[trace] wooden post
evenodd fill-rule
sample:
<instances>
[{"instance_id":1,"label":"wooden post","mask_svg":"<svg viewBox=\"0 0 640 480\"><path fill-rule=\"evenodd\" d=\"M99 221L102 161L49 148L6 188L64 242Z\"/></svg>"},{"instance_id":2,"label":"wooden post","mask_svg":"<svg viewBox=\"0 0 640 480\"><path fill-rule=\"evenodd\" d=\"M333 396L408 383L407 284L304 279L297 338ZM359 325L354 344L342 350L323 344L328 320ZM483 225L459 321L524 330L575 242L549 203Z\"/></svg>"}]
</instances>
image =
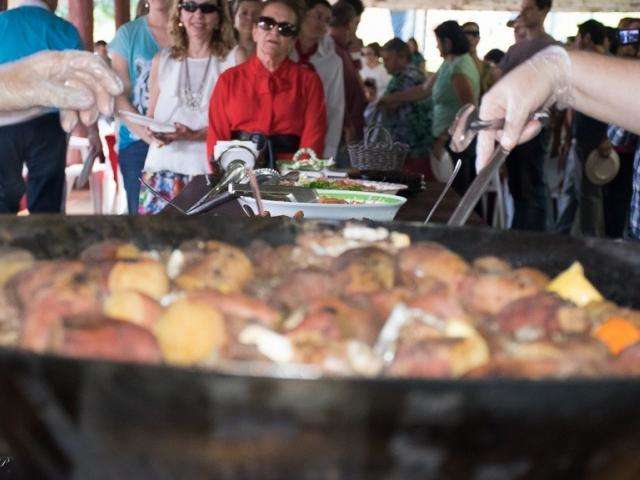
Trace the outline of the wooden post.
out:
<instances>
[{"instance_id":1,"label":"wooden post","mask_svg":"<svg viewBox=\"0 0 640 480\"><path fill-rule=\"evenodd\" d=\"M2 11L7 10L8 6L8 0L0 0L0 11Z\"/></svg>"},{"instance_id":2,"label":"wooden post","mask_svg":"<svg viewBox=\"0 0 640 480\"><path fill-rule=\"evenodd\" d=\"M93 34L94 18L93 14L94 0L68 0L68 19L77 29L84 44L86 50L93 51ZM79 163L82 163L82 158L79 150L73 149L67 149L67 165ZM80 137L88 137L88 129L80 123L71 134Z\"/></svg>"},{"instance_id":3,"label":"wooden post","mask_svg":"<svg viewBox=\"0 0 640 480\"><path fill-rule=\"evenodd\" d=\"M122 25L130 21L130 8L131 10L130 0L115 0L115 18L116 30Z\"/></svg>"},{"instance_id":4,"label":"wooden post","mask_svg":"<svg viewBox=\"0 0 640 480\"><path fill-rule=\"evenodd\" d=\"M93 26L94 22L93 11L94 4L93 0L69 0L68 7L68 17L70 22L77 28L84 43L86 49L92 51L93 49Z\"/></svg>"}]
</instances>

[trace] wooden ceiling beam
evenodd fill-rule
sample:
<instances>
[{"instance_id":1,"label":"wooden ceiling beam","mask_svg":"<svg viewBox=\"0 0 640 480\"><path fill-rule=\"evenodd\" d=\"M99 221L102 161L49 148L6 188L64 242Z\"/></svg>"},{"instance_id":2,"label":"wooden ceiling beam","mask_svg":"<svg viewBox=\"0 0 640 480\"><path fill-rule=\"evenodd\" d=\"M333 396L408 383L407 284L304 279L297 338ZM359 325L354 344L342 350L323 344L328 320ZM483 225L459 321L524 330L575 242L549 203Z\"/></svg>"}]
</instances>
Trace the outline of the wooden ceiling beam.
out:
<instances>
[{"instance_id":1,"label":"wooden ceiling beam","mask_svg":"<svg viewBox=\"0 0 640 480\"><path fill-rule=\"evenodd\" d=\"M521 0L364 0L365 6L387 8L395 10L416 9L475 10L519 11ZM600 12L640 12L640 0L553 0L553 11Z\"/></svg>"}]
</instances>

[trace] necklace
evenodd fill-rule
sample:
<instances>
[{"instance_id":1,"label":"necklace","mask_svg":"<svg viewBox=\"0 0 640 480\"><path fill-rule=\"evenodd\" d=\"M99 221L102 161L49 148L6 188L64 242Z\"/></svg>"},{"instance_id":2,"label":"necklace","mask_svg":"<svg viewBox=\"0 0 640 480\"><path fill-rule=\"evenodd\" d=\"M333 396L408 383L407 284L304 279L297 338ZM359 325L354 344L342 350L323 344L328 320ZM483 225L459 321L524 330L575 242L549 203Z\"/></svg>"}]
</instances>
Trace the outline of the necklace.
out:
<instances>
[{"instance_id":1,"label":"necklace","mask_svg":"<svg viewBox=\"0 0 640 480\"><path fill-rule=\"evenodd\" d=\"M202 79L198 88L194 91L192 87L187 57L183 60L185 67L185 79L184 86L182 89L182 99L187 109L195 112L200 111L203 98L203 91L207 78L212 59L212 56L209 56Z\"/></svg>"}]
</instances>

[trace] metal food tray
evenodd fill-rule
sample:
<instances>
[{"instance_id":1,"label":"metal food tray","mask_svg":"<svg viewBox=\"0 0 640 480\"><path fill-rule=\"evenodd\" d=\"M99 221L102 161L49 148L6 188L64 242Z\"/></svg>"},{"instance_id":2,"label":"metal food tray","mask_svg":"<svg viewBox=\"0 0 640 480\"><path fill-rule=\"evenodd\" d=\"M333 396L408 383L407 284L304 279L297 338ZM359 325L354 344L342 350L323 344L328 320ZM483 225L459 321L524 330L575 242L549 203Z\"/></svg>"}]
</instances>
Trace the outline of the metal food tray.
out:
<instances>
[{"instance_id":1,"label":"metal food tray","mask_svg":"<svg viewBox=\"0 0 640 480\"><path fill-rule=\"evenodd\" d=\"M639 478L640 420L640 381L634 378L573 379L536 381L492 378L473 380L326 378L297 378L286 371L246 375L163 366L65 358L0 348L0 419L4 441L10 446L12 459L5 468L27 478L70 478L361 479L450 479ZM258 237L275 244L290 243L310 222L300 225L284 219L177 218L145 217L33 217L0 219L0 243L28 248L42 258L74 257L90 243L107 238L128 239L145 248L157 248L195 238L213 238L243 245ZM394 223L384 226L408 233L413 239L438 241L468 258L494 253L517 265L536 266L552 276L579 259L593 283L606 297L624 305L640 307L640 247L628 243L513 232ZM338 228L340 223L321 223L328 228Z\"/></svg>"}]
</instances>

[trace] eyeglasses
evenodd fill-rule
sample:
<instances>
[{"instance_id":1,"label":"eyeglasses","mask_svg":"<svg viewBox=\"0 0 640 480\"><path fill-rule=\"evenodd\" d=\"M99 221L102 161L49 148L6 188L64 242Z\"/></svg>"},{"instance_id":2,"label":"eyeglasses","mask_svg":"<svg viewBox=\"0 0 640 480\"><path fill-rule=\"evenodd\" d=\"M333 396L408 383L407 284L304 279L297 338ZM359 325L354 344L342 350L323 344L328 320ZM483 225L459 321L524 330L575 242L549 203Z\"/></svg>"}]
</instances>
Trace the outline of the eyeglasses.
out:
<instances>
[{"instance_id":1,"label":"eyeglasses","mask_svg":"<svg viewBox=\"0 0 640 480\"><path fill-rule=\"evenodd\" d=\"M220 11L219 7L215 4L211 3L198 3L194 1L181 1L178 6L186 11L190 13L194 13L198 10L200 10L202 14L208 14L219 13Z\"/></svg>"},{"instance_id":2,"label":"eyeglasses","mask_svg":"<svg viewBox=\"0 0 640 480\"><path fill-rule=\"evenodd\" d=\"M292 37L296 36L298 32L298 28L296 25L286 22L281 22L279 23L274 19L270 17L265 17L263 16L258 18L258 22L257 24L259 28L265 31L270 31L277 27L277 32L284 37Z\"/></svg>"},{"instance_id":3,"label":"eyeglasses","mask_svg":"<svg viewBox=\"0 0 640 480\"><path fill-rule=\"evenodd\" d=\"M474 37L478 37L480 36L480 32L478 31L464 31L465 36L466 35L469 35Z\"/></svg>"}]
</instances>

